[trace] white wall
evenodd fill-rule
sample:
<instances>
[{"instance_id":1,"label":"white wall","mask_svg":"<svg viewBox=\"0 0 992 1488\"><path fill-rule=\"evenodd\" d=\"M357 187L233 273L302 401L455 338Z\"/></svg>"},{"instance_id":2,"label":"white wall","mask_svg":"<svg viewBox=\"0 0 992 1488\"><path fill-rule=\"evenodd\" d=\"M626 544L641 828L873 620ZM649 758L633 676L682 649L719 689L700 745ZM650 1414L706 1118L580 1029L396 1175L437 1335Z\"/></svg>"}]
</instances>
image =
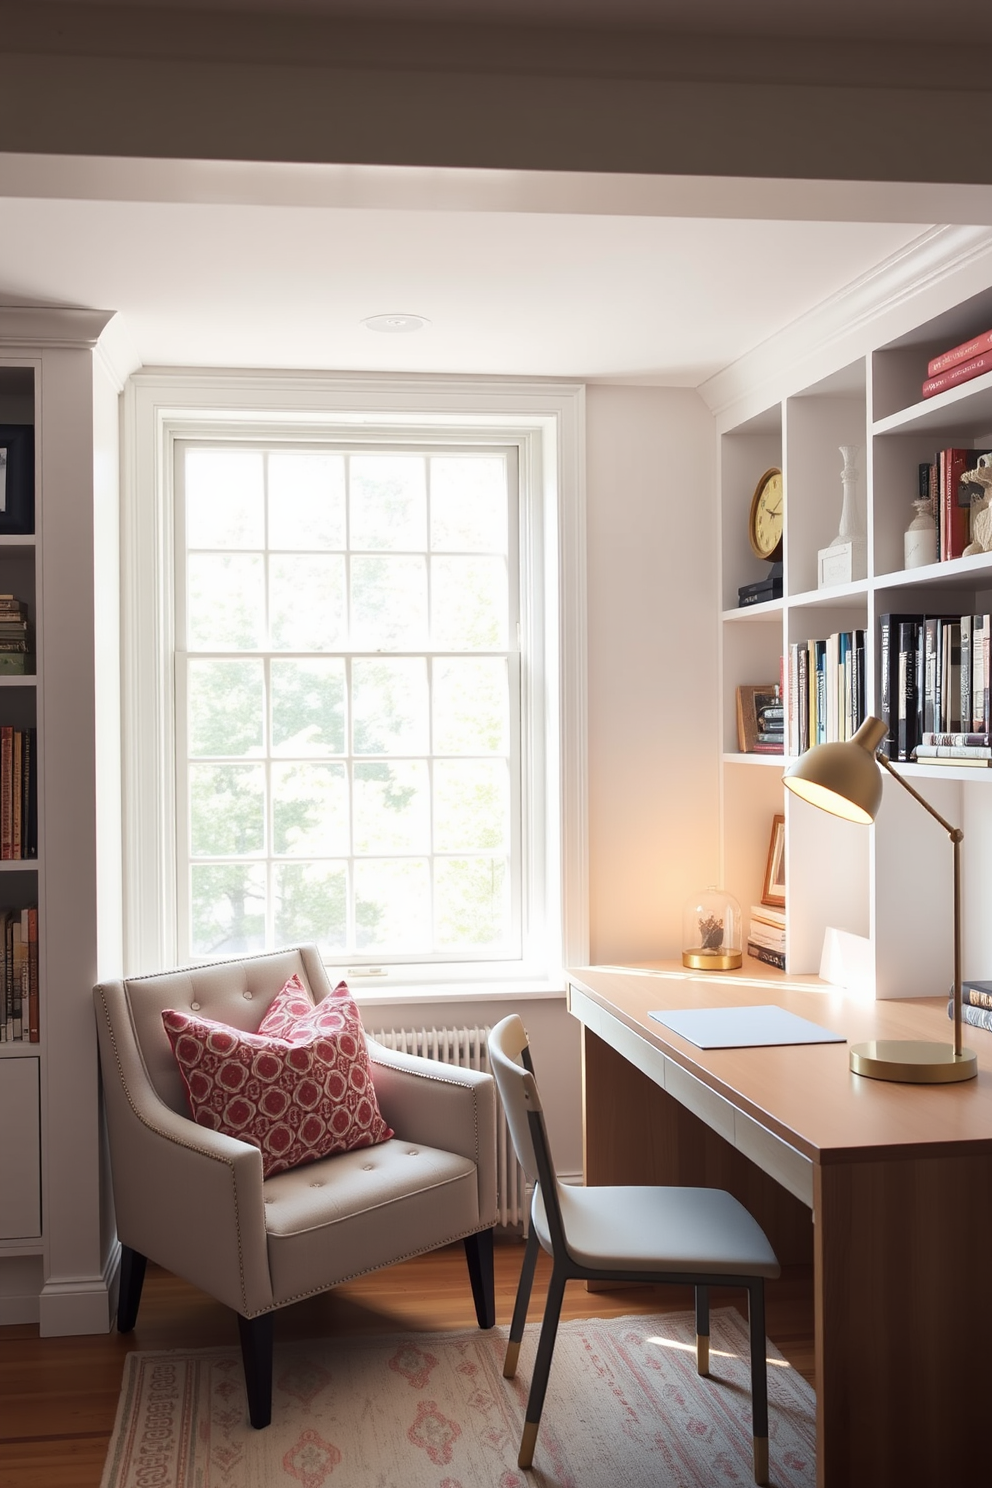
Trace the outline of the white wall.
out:
<instances>
[{"instance_id":1,"label":"white wall","mask_svg":"<svg viewBox=\"0 0 992 1488\"><path fill-rule=\"evenodd\" d=\"M717 873L718 851L715 528L715 440L712 418L695 391L594 385L587 390L588 647L591 959L596 962L648 960L680 953L682 901ZM497 1001L363 1005L363 1018L369 1028L491 1025L511 1010L520 1013L530 1034L557 1166L565 1174L581 1172L580 1031L561 998L507 1003Z\"/></svg>"},{"instance_id":2,"label":"white wall","mask_svg":"<svg viewBox=\"0 0 992 1488\"><path fill-rule=\"evenodd\" d=\"M647 960L680 954L682 903L692 892L718 876L718 791L716 649L715 444L713 421L698 394L690 390L593 386L587 393L588 459L588 588L591 958L598 963Z\"/></svg>"}]
</instances>

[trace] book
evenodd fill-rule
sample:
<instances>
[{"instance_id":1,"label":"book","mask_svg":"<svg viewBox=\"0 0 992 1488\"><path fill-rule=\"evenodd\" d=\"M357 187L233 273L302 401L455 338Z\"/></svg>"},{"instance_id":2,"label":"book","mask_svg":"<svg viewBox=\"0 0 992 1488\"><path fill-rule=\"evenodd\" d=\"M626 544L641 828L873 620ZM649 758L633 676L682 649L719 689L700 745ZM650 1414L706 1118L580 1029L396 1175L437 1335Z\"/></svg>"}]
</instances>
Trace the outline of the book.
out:
<instances>
[{"instance_id":1,"label":"book","mask_svg":"<svg viewBox=\"0 0 992 1488\"><path fill-rule=\"evenodd\" d=\"M918 739L918 709L920 698L917 664L922 652L920 641L921 621L914 619L900 622L898 634L896 714L896 759L910 761Z\"/></svg>"},{"instance_id":2,"label":"book","mask_svg":"<svg viewBox=\"0 0 992 1488\"><path fill-rule=\"evenodd\" d=\"M768 926L752 920L748 932L748 944L755 944L763 948L778 951L784 955L786 943L786 933L784 929Z\"/></svg>"},{"instance_id":3,"label":"book","mask_svg":"<svg viewBox=\"0 0 992 1488\"><path fill-rule=\"evenodd\" d=\"M12 855L12 803L13 727L3 725L0 729L0 859L9 860Z\"/></svg>"},{"instance_id":4,"label":"book","mask_svg":"<svg viewBox=\"0 0 992 1488\"><path fill-rule=\"evenodd\" d=\"M987 740L981 744L964 745L948 744L932 744L922 743L917 746L916 752L917 758L938 757L977 758L992 759L992 749Z\"/></svg>"},{"instance_id":5,"label":"book","mask_svg":"<svg viewBox=\"0 0 992 1488\"><path fill-rule=\"evenodd\" d=\"M879 616L880 671L878 687L880 718L886 725L886 737L884 743L884 753L891 759L896 759L898 746L897 731L899 690L898 686L899 628L904 623L917 620L923 617L907 614L886 612Z\"/></svg>"},{"instance_id":6,"label":"book","mask_svg":"<svg viewBox=\"0 0 992 1488\"><path fill-rule=\"evenodd\" d=\"M967 1004L992 1010L992 981L962 981L962 1001Z\"/></svg>"},{"instance_id":7,"label":"book","mask_svg":"<svg viewBox=\"0 0 992 1488\"><path fill-rule=\"evenodd\" d=\"M941 622L940 633L940 706L939 715L935 720L936 727L949 731L961 728L960 707L961 632L961 620L949 619Z\"/></svg>"},{"instance_id":8,"label":"book","mask_svg":"<svg viewBox=\"0 0 992 1488\"><path fill-rule=\"evenodd\" d=\"M987 748L992 747L989 738L985 733L940 732L924 733L921 739L921 744L926 746L937 745L951 747L965 747L970 746Z\"/></svg>"},{"instance_id":9,"label":"book","mask_svg":"<svg viewBox=\"0 0 992 1488\"><path fill-rule=\"evenodd\" d=\"M943 755L927 756L917 761L928 766L939 766L943 767L954 766L969 768L983 768L992 766L992 758L983 758Z\"/></svg>"},{"instance_id":10,"label":"book","mask_svg":"<svg viewBox=\"0 0 992 1488\"><path fill-rule=\"evenodd\" d=\"M970 542L970 521L971 487L961 481L962 474L974 468L981 451L960 447L951 447L938 452L941 526L939 555L942 562L960 557Z\"/></svg>"},{"instance_id":11,"label":"book","mask_svg":"<svg viewBox=\"0 0 992 1488\"><path fill-rule=\"evenodd\" d=\"M988 350L992 350L992 330L989 330L938 354L929 361L927 371L929 378L933 378L946 370L969 360Z\"/></svg>"},{"instance_id":12,"label":"book","mask_svg":"<svg viewBox=\"0 0 992 1488\"><path fill-rule=\"evenodd\" d=\"M37 789L37 733L35 728L25 731L25 762L22 768L24 791L24 800L22 806L24 821L22 832L23 852L25 858L38 858L38 812Z\"/></svg>"},{"instance_id":13,"label":"book","mask_svg":"<svg viewBox=\"0 0 992 1488\"><path fill-rule=\"evenodd\" d=\"M961 1013L962 1021L968 1025L992 1031L992 1010L962 1002ZM948 1017L953 1020L954 1012L953 997L948 1002Z\"/></svg>"},{"instance_id":14,"label":"book","mask_svg":"<svg viewBox=\"0 0 992 1488\"><path fill-rule=\"evenodd\" d=\"M751 906L750 912L752 920L757 920L773 926L784 928L786 924L786 915L785 910L772 906L762 904Z\"/></svg>"},{"instance_id":15,"label":"book","mask_svg":"<svg viewBox=\"0 0 992 1488\"><path fill-rule=\"evenodd\" d=\"M759 944L749 939L747 945L747 952L753 959L785 971L785 953Z\"/></svg>"},{"instance_id":16,"label":"book","mask_svg":"<svg viewBox=\"0 0 992 1488\"><path fill-rule=\"evenodd\" d=\"M952 387L980 376L992 369L992 351L985 351L965 361L960 362L926 379L921 386L921 395L924 400L933 397Z\"/></svg>"},{"instance_id":17,"label":"book","mask_svg":"<svg viewBox=\"0 0 992 1488\"><path fill-rule=\"evenodd\" d=\"M39 994L38 918L37 906L29 906L27 910L28 938L28 974L29 1042L40 1042Z\"/></svg>"},{"instance_id":18,"label":"book","mask_svg":"<svg viewBox=\"0 0 992 1488\"><path fill-rule=\"evenodd\" d=\"M990 614L977 614L972 617L972 664L971 673L972 695L972 708L971 729L975 732L988 732L988 711Z\"/></svg>"}]
</instances>

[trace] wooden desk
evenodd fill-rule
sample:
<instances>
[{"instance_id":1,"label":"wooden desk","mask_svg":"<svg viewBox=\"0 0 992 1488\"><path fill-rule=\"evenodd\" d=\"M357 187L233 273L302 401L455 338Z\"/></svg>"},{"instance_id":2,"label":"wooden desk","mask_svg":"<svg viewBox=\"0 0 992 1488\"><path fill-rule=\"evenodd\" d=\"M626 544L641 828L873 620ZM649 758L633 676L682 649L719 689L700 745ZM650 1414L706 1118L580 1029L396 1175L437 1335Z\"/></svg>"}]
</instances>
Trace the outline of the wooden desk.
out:
<instances>
[{"instance_id":1,"label":"wooden desk","mask_svg":"<svg viewBox=\"0 0 992 1488\"><path fill-rule=\"evenodd\" d=\"M774 1003L846 1036L849 1044L874 1037L952 1039L945 999L862 1004L792 981L702 976L674 969L595 967L569 971L569 1009L583 1025L585 1177L588 1184L657 1182L724 1186L736 1194L763 1224L783 1264L814 1259L818 1488L966 1488L992 1481L992 1439L986 1415L992 1379L992 1033L966 1028L966 1041L979 1055L978 1079L957 1085L922 1087L874 1081L849 1072L847 1043L702 1051L650 1018L650 1010Z\"/></svg>"}]
</instances>

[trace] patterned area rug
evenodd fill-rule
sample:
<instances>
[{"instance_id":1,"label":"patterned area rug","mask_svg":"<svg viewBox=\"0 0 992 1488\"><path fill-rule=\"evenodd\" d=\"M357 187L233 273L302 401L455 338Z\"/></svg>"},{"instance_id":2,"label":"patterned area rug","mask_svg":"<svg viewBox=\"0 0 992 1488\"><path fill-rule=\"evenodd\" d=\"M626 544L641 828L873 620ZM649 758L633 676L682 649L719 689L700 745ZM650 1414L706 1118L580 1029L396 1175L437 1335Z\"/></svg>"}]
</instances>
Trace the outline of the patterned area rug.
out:
<instances>
[{"instance_id":1,"label":"patterned area rug","mask_svg":"<svg viewBox=\"0 0 992 1488\"><path fill-rule=\"evenodd\" d=\"M240 1358L237 1349L130 1353L102 1488L452 1488L680 1488L752 1483L747 1329L734 1309L720 1309L711 1316L711 1378L703 1381L695 1372L694 1321L689 1313L564 1322L559 1333L533 1471L523 1475L515 1465L538 1327L529 1325L515 1381L502 1380L506 1330L313 1341L276 1348L273 1425L257 1433L247 1424ZM806 1382L769 1345L770 1481L778 1488L811 1488L815 1480L814 1394Z\"/></svg>"}]
</instances>

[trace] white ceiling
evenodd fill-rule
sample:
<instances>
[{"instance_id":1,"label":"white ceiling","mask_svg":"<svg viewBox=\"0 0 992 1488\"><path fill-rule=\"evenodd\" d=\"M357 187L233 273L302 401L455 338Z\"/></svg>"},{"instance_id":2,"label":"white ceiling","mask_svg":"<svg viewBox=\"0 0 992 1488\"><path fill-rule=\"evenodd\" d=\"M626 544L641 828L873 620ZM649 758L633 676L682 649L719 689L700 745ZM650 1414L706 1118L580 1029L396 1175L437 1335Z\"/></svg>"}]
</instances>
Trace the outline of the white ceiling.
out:
<instances>
[{"instance_id":1,"label":"white ceiling","mask_svg":"<svg viewBox=\"0 0 992 1488\"><path fill-rule=\"evenodd\" d=\"M819 187L813 184L678 181L362 167L230 166L0 157L0 299L82 305L119 312L117 331L134 363L567 376L694 386L918 237L930 219L916 212L953 203L912 187ZM424 316L431 324L416 335L378 335L361 324L366 317L399 312Z\"/></svg>"}]
</instances>

